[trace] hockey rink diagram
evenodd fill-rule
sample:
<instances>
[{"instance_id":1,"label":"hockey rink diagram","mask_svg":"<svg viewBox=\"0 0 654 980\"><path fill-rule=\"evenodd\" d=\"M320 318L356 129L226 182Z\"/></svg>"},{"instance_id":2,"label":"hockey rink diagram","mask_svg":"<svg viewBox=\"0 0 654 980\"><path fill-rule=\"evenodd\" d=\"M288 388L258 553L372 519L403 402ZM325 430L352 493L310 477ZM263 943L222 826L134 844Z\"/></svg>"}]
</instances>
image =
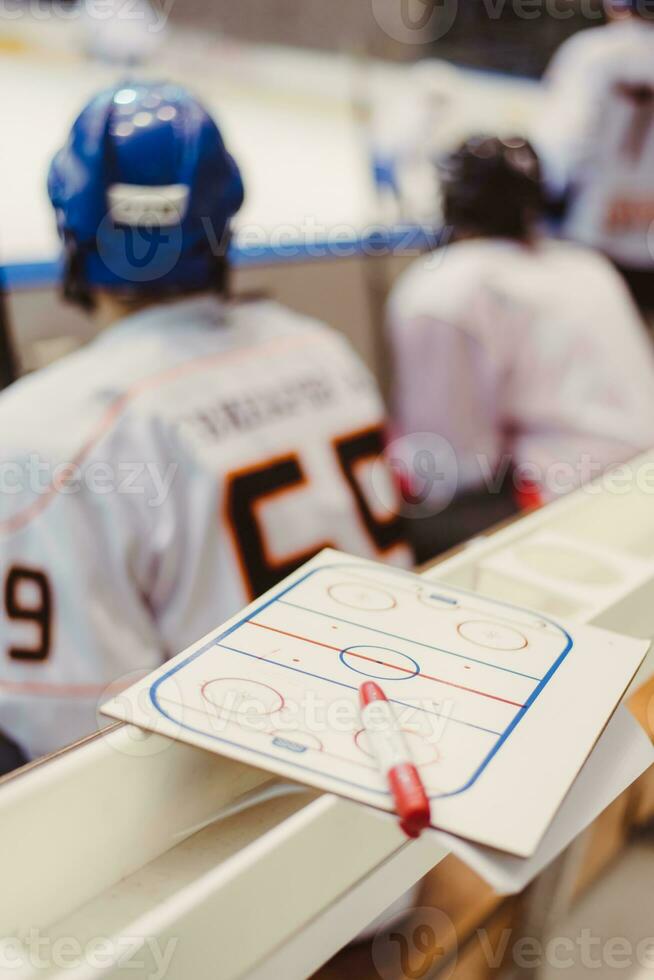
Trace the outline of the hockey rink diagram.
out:
<instances>
[{"instance_id":1,"label":"hockey rink diagram","mask_svg":"<svg viewBox=\"0 0 654 980\"><path fill-rule=\"evenodd\" d=\"M255 607L244 617L158 678L149 688L149 699L160 714L186 730L257 753L262 759L277 758L298 771L298 780L312 772L381 796L387 795L359 722L358 689L366 679L378 680L390 700L431 799L459 793L472 785L543 690L574 645L568 631L545 617L388 569L373 570L355 564L318 567Z\"/></svg>"}]
</instances>

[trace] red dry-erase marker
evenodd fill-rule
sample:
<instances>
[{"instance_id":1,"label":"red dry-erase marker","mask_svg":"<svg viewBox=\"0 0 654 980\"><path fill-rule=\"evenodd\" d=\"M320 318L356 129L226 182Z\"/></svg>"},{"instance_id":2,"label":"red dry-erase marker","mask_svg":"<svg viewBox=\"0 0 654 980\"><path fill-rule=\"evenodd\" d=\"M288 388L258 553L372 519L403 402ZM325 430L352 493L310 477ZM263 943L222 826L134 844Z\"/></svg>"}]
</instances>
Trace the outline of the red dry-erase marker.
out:
<instances>
[{"instance_id":1,"label":"red dry-erase marker","mask_svg":"<svg viewBox=\"0 0 654 980\"><path fill-rule=\"evenodd\" d=\"M411 759L409 750L401 730L397 727L392 708L383 691L377 683L369 681L360 686L361 715L363 726L367 734L372 752L390 788L400 820L400 825L409 837L418 837L421 831L430 825L430 805L418 771Z\"/></svg>"}]
</instances>

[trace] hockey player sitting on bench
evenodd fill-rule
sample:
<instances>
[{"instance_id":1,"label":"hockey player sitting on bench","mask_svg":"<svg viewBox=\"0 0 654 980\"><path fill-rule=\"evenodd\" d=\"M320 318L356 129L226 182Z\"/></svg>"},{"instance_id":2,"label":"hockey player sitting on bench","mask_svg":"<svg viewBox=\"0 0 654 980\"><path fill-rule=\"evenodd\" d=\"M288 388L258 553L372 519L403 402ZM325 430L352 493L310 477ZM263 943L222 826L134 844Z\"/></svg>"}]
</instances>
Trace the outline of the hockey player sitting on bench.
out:
<instances>
[{"instance_id":1,"label":"hockey player sitting on bench","mask_svg":"<svg viewBox=\"0 0 654 980\"><path fill-rule=\"evenodd\" d=\"M441 167L444 215L452 243L416 261L399 279L391 295L388 315L395 370L394 406L400 439L392 448L398 468L402 462L414 477L414 497L422 501L423 520L410 521L422 559L452 545L515 511L519 502L548 501L654 444L654 358L648 336L621 277L604 257L584 247L540 238L537 226L544 206L538 158L525 140L481 137L468 140ZM426 489L415 459L430 452L432 444L443 476Z\"/></svg>"},{"instance_id":2,"label":"hockey player sitting on bench","mask_svg":"<svg viewBox=\"0 0 654 980\"><path fill-rule=\"evenodd\" d=\"M410 559L398 517L382 508L369 489L369 468L383 450L384 412L375 382L342 336L271 301L230 302L226 250L230 221L244 200L240 172L203 105L179 87L166 84L131 84L99 94L84 109L51 166L49 189L65 251L65 292L107 328L86 348L9 388L0 399L3 462L13 487L0 494L0 579L4 584L0 614L0 716L5 733L33 758L94 729L97 703L109 685L124 683L187 647L326 545L408 566Z\"/></svg>"}]
</instances>

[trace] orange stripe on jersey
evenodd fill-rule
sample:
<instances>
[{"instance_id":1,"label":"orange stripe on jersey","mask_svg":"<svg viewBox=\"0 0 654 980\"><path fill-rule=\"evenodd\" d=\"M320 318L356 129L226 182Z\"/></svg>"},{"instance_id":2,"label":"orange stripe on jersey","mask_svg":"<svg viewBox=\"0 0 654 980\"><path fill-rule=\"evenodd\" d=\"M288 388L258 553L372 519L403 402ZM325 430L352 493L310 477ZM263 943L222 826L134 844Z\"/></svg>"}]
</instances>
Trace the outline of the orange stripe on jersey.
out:
<instances>
[{"instance_id":1,"label":"orange stripe on jersey","mask_svg":"<svg viewBox=\"0 0 654 980\"><path fill-rule=\"evenodd\" d=\"M108 685L76 685L54 684L34 682L20 682L0 681L0 692L5 692L9 694L50 697L89 698L97 698L106 691Z\"/></svg>"},{"instance_id":2,"label":"orange stripe on jersey","mask_svg":"<svg viewBox=\"0 0 654 980\"><path fill-rule=\"evenodd\" d=\"M138 672L130 672L128 678L124 677L101 684L71 684L42 681L16 681L0 680L0 693L4 692L8 694L49 697L84 698L98 698L103 695L107 698L118 696L129 688L135 681L134 674ZM147 675L150 669L143 669L142 677Z\"/></svg>"},{"instance_id":3,"label":"orange stripe on jersey","mask_svg":"<svg viewBox=\"0 0 654 980\"><path fill-rule=\"evenodd\" d=\"M322 342L323 337L281 337L253 347L221 352L214 355L199 357L136 383L122 395L118 396L106 410L92 434L70 463L71 468L80 466L102 438L108 434L132 402L141 395L185 376L211 369L215 364L245 358L259 352L277 348L292 347L301 347L308 344ZM17 514L0 522L0 535L14 533L26 526L46 509L52 499L53 494L67 481L63 474L59 480L52 483L38 500Z\"/></svg>"}]
</instances>

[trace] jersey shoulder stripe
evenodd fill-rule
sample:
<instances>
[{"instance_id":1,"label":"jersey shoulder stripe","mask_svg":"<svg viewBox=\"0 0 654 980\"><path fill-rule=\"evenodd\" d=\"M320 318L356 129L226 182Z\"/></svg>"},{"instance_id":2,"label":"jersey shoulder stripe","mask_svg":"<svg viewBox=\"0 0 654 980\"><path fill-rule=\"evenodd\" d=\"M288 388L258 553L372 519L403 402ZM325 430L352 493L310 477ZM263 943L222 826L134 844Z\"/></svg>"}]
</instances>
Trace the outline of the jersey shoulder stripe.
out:
<instances>
[{"instance_id":1,"label":"jersey shoulder stripe","mask_svg":"<svg viewBox=\"0 0 654 980\"><path fill-rule=\"evenodd\" d=\"M71 469L82 466L102 440L112 432L130 409L144 396L186 378L190 379L201 374L215 370L219 366L233 366L254 356L261 359L281 350L291 351L312 346L324 346L326 338L331 336L328 331L295 331L252 346L230 349L191 359L144 378L128 387L124 392L119 392L100 412L85 439L68 454L66 460ZM51 503L57 492L65 486L67 475L65 469L48 488L27 506L8 516L0 518L0 536L10 535L19 531L41 514ZM29 388L25 390L24 396L32 399L38 396L38 379L34 378ZM5 453L4 463L9 462ZM27 447L27 451L32 451L33 447Z\"/></svg>"}]
</instances>

